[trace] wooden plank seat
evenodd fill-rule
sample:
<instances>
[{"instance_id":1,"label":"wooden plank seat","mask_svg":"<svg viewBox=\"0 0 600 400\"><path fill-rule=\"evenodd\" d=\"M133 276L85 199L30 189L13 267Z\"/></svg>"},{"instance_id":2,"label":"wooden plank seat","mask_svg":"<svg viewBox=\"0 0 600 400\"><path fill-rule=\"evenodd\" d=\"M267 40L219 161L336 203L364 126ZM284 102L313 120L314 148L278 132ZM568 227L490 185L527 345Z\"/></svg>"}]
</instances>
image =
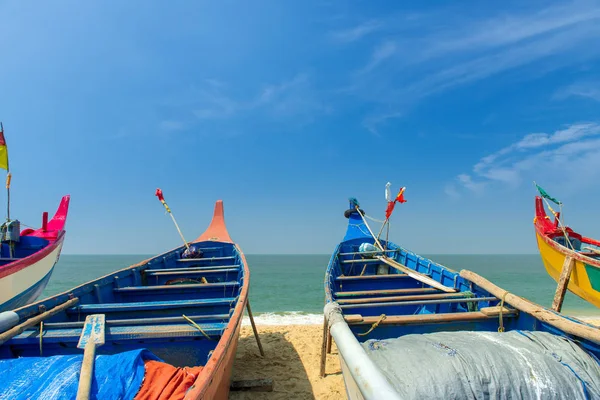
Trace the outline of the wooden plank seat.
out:
<instances>
[{"instance_id":1,"label":"wooden plank seat","mask_svg":"<svg viewBox=\"0 0 600 400\"><path fill-rule=\"evenodd\" d=\"M340 276L336 277L336 281L346 282L347 281L355 281L374 280L397 279L405 279L410 277L406 274L391 274L369 275L365 275L359 276L361 275L351 276Z\"/></svg>"},{"instance_id":2,"label":"wooden plank seat","mask_svg":"<svg viewBox=\"0 0 600 400\"><path fill-rule=\"evenodd\" d=\"M188 322L183 316L178 316L176 317L141 318L121 319L106 319L106 325L122 326L127 325L147 325L154 324L177 323ZM225 322L229 320L230 316L229 314L208 314L206 315L185 315L190 319L196 322L216 321ZM75 328L82 328L84 325L84 321L78 321L74 322L64 322L44 323L44 329Z\"/></svg>"},{"instance_id":3,"label":"wooden plank seat","mask_svg":"<svg viewBox=\"0 0 600 400\"><path fill-rule=\"evenodd\" d=\"M348 252L338 253L338 256L357 255L371 255L375 254L377 255L385 253L386 254L391 253L395 253L400 251L399 249L396 249L392 250L379 251L365 252Z\"/></svg>"},{"instance_id":4,"label":"wooden plank seat","mask_svg":"<svg viewBox=\"0 0 600 400\"><path fill-rule=\"evenodd\" d=\"M227 282L224 282L200 284L191 284L169 285L143 286L134 286L119 288L114 288L113 292L120 294L148 294L153 292L161 294L162 293L186 291L206 290L223 288L224 289L239 287L240 283L236 281L231 281Z\"/></svg>"},{"instance_id":5,"label":"wooden plank seat","mask_svg":"<svg viewBox=\"0 0 600 400\"><path fill-rule=\"evenodd\" d=\"M207 261L211 262L218 261L233 260L237 257L233 256L226 256L224 257L206 257L200 258L180 259L176 260L177 262L178 263L185 264L202 263Z\"/></svg>"},{"instance_id":6,"label":"wooden plank seat","mask_svg":"<svg viewBox=\"0 0 600 400\"><path fill-rule=\"evenodd\" d=\"M224 298L197 299L183 300L158 301L140 302L105 303L97 304L83 304L72 307L66 310L68 314L87 313L101 313L143 311L161 310L177 308L188 308L208 306L230 305L235 302L235 298L230 297Z\"/></svg>"},{"instance_id":7,"label":"wooden plank seat","mask_svg":"<svg viewBox=\"0 0 600 400\"><path fill-rule=\"evenodd\" d=\"M236 268L223 268L221 269L194 270L185 269L187 270L165 270L157 271L147 274L149 276L162 276L166 275L171 276L185 276L204 275L217 274L236 273L240 270Z\"/></svg>"},{"instance_id":8,"label":"wooden plank seat","mask_svg":"<svg viewBox=\"0 0 600 400\"><path fill-rule=\"evenodd\" d=\"M228 269L235 268L236 270L240 270L240 264L234 264L230 265L222 265L214 266L216 265L196 267L172 268L148 269L143 271L147 274L150 274L156 272L171 271L169 272L188 271L204 271L209 270Z\"/></svg>"},{"instance_id":9,"label":"wooden plank seat","mask_svg":"<svg viewBox=\"0 0 600 400\"><path fill-rule=\"evenodd\" d=\"M439 293L440 291L434 288L410 288L406 289L395 289L375 290L355 291L341 292L337 292L333 295L337 298L342 297L349 297L370 296L383 295L381 296L390 295L417 294Z\"/></svg>"},{"instance_id":10,"label":"wooden plank seat","mask_svg":"<svg viewBox=\"0 0 600 400\"><path fill-rule=\"evenodd\" d=\"M487 314L480 311L473 312L444 313L436 314L395 315L387 315L382 321L380 316L372 316L364 317L357 314L345 315L346 322L350 325L371 325L379 321L379 325L406 325L432 323L449 322L466 322L490 319L498 319L498 314ZM518 310L512 309L502 315L506 317L514 317L518 315Z\"/></svg>"},{"instance_id":11,"label":"wooden plank seat","mask_svg":"<svg viewBox=\"0 0 600 400\"><path fill-rule=\"evenodd\" d=\"M465 297L465 293L458 292L456 293L446 293L424 294L397 296L379 297L371 298L349 299L340 299L336 301L339 305L360 303L362 304L398 301L423 300L444 299L448 298Z\"/></svg>"},{"instance_id":12,"label":"wooden plank seat","mask_svg":"<svg viewBox=\"0 0 600 400\"><path fill-rule=\"evenodd\" d=\"M357 259L343 260L339 261L343 264L350 264L354 263L367 264L372 263L379 264L383 264L383 262L382 261L378 259L369 258L367 259Z\"/></svg>"},{"instance_id":13,"label":"wooden plank seat","mask_svg":"<svg viewBox=\"0 0 600 400\"><path fill-rule=\"evenodd\" d=\"M149 285L163 285L169 282L179 280L183 280L189 283L193 282L216 283L224 281L230 281L237 278L240 272L239 269L220 269L214 270L189 271L177 271L173 272L169 271L164 271L152 273L147 276L147 281Z\"/></svg>"},{"instance_id":14,"label":"wooden plank seat","mask_svg":"<svg viewBox=\"0 0 600 400\"><path fill-rule=\"evenodd\" d=\"M183 337L204 338L204 334L194 326L187 324L152 325L146 326L106 326L105 341L156 339L163 338L178 338ZM77 343L81 334L82 328L66 328L64 329L51 329L43 330L43 344L72 342ZM10 345L18 345L35 344L39 343L39 330L27 330L11 339ZM197 325L209 336L220 336L227 326L227 323L204 323Z\"/></svg>"},{"instance_id":15,"label":"wooden plank seat","mask_svg":"<svg viewBox=\"0 0 600 400\"><path fill-rule=\"evenodd\" d=\"M433 304L456 303L466 303L470 302L472 303L496 301L499 300L495 297L481 297L477 298L471 297L463 297L461 298L440 299L422 300L414 300L390 302L371 303L365 304L366 303L349 304L341 305L341 309L346 309L370 307L379 307L402 306L422 305Z\"/></svg>"}]
</instances>

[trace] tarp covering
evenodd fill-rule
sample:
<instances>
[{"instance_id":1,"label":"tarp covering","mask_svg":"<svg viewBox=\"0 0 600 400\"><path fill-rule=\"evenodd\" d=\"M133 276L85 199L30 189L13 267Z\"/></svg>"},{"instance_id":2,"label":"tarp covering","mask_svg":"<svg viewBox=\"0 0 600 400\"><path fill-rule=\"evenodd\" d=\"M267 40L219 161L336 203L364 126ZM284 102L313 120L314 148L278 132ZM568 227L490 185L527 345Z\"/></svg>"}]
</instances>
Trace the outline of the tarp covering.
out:
<instances>
[{"instance_id":1,"label":"tarp covering","mask_svg":"<svg viewBox=\"0 0 600 400\"><path fill-rule=\"evenodd\" d=\"M543 332L511 331L506 333L488 332L445 332L417 335L408 335L398 338L382 340L369 340L362 344L368 355L381 370L403 399L600 399L600 366L597 359L568 339Z\"/></svg>"},{"instance_id":2,"label":"tarp covering","mask_svg":"<svg viewBox=\"0 0 600 400\"><path fill-rule=\"evenodd\" d=\"M75 399L83 356L84 355L70 355L46 357L26 357L14 359L0 360L0 399L15 400L44 399L44 400ZM91 399L133 399L140 388L145 373L144 360L159 360L153 354L146 350L136 350L113 355L100 355L96 357L91 393Z\"/></svg>"},{"instance_id":3,"label":"tarp covering","mask_svg":"<svg viewBox=\"0 0 600 400\"><path fill-rule=\"evenodd\" d=\"M183 399L187 391L194 383L197 377L204 367L188 367L178 368L166 363L154 360L147 360L145 363L145 377L142 385L134 400L176 400Z\"/></svg>"}]
</instances>

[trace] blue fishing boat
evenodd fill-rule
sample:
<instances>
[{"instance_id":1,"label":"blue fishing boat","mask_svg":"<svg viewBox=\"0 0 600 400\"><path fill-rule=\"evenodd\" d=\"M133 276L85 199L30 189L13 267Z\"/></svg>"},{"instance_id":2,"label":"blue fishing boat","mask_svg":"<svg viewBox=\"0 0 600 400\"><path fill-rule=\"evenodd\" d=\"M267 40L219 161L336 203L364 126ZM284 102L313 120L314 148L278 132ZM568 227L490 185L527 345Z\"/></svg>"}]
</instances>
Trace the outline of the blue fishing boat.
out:
<instances>
[{"instance_id":1,"label":"blue fishing boat","mask_svg":"<svg viewBox=\"0 0 600 400\"><path fill-rule=\"evenodd\" d=\"M249 272L245 258L239 246L232 241L225 226L222 201L217 201L211 225L196 241L30 305L0 314L0 398L22 399L31 398L73 398L84 389L90 398L119 398L156 399L162 398L211 399L227 399L231 374L244 307L247 303Z\"/></svg>"},{"instance_id":2,"label":"blue fishing boat","mask_svg":"<svg viewBox=\"0 0 600 400\"><path fill-rule=\"evenodd\" d=\"M500 288L473 272L465 270L457 272L374 235L356 202L344 213L348 219L346 235L332 254L325 276L325 318L321 375L326 373L325 355L334 340L338 351L348 399L441 399L548 398L600 398L600 331L597 327L552 311Z\"/></svg>"}]
</instances>

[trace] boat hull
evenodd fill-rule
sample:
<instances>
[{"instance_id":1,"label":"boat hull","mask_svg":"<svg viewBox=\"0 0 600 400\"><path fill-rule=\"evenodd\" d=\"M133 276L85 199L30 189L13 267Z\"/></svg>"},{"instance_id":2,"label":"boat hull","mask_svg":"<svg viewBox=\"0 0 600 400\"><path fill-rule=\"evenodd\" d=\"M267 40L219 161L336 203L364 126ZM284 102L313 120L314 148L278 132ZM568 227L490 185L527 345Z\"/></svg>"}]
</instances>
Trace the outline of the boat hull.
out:
<instances>
[{"instance_id":1,"label":"boat hull","mask_svg":"<svg viewBox=\"0 0 600 400\"><path fill-rule=\"evenodd\" d=\"M536 237L539 250L544 266L548 274L558 283L566 256L571 256L575 261L575 265L572 271L568 285L568 289L573 293L596 306L600 308L600 266L597 261L581 255L562 246L545 236L536 231Z\"/></svg>"},{"instance_id":2,"label":"boat hull","mask_svg":"<svg viewBox=\"0 0 600 400\"><path fill-rule=\"evenodd\" d=\"M54 267L59 259L64 240L64 233L57 241L51 244L44 249L22 260L18 261L13 268L10 268L5 276L0 277L0 312L17 308L26 305L38 298L45 288L51 276Z\"/></svg>"}]
</instances>

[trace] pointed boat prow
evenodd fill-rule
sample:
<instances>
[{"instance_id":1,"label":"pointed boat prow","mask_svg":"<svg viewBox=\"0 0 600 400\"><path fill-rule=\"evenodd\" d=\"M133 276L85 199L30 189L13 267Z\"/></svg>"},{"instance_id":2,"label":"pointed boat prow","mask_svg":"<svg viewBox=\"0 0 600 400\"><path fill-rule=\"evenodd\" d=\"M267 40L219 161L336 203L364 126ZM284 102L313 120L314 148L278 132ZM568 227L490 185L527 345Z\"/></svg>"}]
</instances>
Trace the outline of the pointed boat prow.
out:
<instances>
[{"instance_id":1,"label":"pointed boat prow","mask_svg":"<svg viewBox=\"0 0 600 400\"><path fill-rule=\"evenodd\" d=\"M226 227L224 216L224 209L222 200L218 200L215 204L214 214L211 222L209 226L204 233L199 236L194 242L209 241L225 242L230 243L234 243L230 237Z\"/></svg>"}]
</instances>

